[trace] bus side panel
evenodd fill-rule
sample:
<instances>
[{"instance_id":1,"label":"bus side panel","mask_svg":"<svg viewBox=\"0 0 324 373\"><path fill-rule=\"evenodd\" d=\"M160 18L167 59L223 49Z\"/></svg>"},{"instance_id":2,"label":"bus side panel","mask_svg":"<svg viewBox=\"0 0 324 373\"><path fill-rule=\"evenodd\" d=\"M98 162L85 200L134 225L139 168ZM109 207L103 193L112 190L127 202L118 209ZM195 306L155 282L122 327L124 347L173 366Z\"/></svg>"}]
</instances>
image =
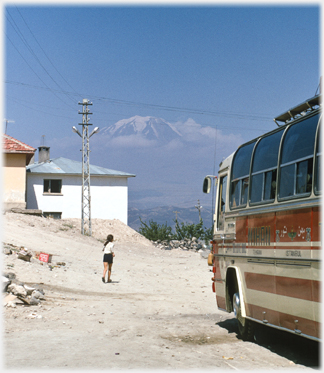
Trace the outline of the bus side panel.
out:
<instances>
[{"instance_id":1,"label":"bus side panel","mask_svg":"<svg viewBox=\"0 0 324 373\"><path fill-rule=\"evenodd\" d=\"M273 307L277 302L275 271L274 257L275 219L275 213L268 213L260 215L248 217L246 233L247 250L248 257L252 258L246 264L246 268L244 272L244 276L246 292L246 300L248 305L247 309L251 311L246 315L255 319L273 324L274 325L279 325L279 315Z\"/></svg>"},{"instance_id":2,"label":"bus side panel","mask_svg":"<svg viewBox=\"0 0 324 373\"><path fill-rule=\"evenodd\" d=\"M234 241L241 243L246 244L247 240L247 218L245 217L238 217L236 220L236 240Z\"/></svg>"},{"instance_id":3,"label":"bus side panel","mask_svg":"<svg viewBox=\"0 0 324 373\"><path fill-rule=\"evenodd\" d=\"M306 245L304 244L311 241L312 233L312 217L313 215L311 207L306 209L292 210L289 211L277 212L277 234L276 238L277 242L277 249L287 250L290 249L306 250L310 249L310 245ZM281 255L288 256L298 256L297 251L295 254L286 252ZM297 244L302 243L302 246ZM282 246L281 243L285 243Z\"/></svg>"},{"instance_id":4,"label":"bus side panel","mask_svg":"<svg viewBox=\"0 0 324 373\"><path fill-rule=\"evenodd\" d=\"M313 214L312 218L313 222L312 227L312 241L315 242L321 242L321 223L320 219L321 215L321 211L320 211L319 207L314 207L313 210ZM320 245L317 249L321 249ZM316 247L312 248L315 249L316 249Z\"/></svg>"},{"instance_id":5,"label":"bus side panel","mask_svg":"<svg viewBox=\"0 0 324 373\"><path fill-rule=\"evenodd\" d=\"M317 336L316 325L319 320L317 315L318 300L319 298L317 281L314 282L314 264L307 260L312 258L312 249L318 251L319 247L311 247L311 241L314 236L314 213L312 208L294 210L282 212L277 212L277 236L276 234L277 245L276 249L278 261L276 268L276 285L279 302L279 308L284 311L280 313L280 326L293 330L299 330L303 333L312 336ZM288 261L280 263L280 258L291 259Z\"/></svg>"},{"instance_id":6,"label":"bus side panel","mask_svg":"<svg viewBox=\"0 0 324 373\"><path fill-rule=\"evenodd\" d=\"M312 265L312 279L313 277L312 285L312 289L314 296L314 301L317 302L314 306L314 314L316 322L315 323L316 334L320 339L321 335L321 323L317 321L320 321L322 316L321 309L321 274L320 264L321 263L317 262ZM313 222L312 227L312 241L315 245L312 248L312 255L314 259L320 259L321 253L317 250L321 250L321 209L318 207L313 207L313 214L312 218ZM316 242L318 246L315 246Z\"/></svg>"}]
</instances>

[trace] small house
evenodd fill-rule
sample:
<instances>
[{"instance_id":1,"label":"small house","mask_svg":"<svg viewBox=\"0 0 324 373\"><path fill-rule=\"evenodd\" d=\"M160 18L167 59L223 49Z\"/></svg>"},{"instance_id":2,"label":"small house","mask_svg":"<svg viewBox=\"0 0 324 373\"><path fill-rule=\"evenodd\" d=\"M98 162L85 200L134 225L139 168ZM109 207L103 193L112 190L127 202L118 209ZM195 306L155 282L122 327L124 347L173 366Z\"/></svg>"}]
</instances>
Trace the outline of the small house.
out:
<instances>
[{"instance_id":1,"label":"small house","mask_svg":"<svg viewBox=\"0 0 324 373\"><path fill-rule=\"evenodd\" d=\"M48 147L39 147L39 162L27 166L27 209L37 209L42 210L44 216L50 216L54 218L81 218L82 204L82 162L75 161L61 157L50 160ZM118 219L127 225L128 222L128 178L136 175L92 165L90 166L91 219Z\"/></svg>"},{"instance_id":2,"label":"small house","mask_svg":"<svg viewBox=\"0 0 324 373\"><path fill-rule=\"evenodd\" d=\"M3 209L7 211L13 208L24 209L26 208L26 165L28 165L34 156L36 149L4 133L3 138Z\"/></svg>"}]
</instances>

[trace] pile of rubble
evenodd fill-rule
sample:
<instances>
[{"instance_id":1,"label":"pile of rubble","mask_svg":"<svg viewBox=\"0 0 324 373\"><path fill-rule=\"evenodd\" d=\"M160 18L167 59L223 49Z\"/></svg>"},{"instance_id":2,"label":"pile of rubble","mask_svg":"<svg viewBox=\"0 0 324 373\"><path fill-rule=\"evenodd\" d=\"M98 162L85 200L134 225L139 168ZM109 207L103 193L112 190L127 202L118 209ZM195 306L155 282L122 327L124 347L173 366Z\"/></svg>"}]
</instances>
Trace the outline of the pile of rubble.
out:
<instances>
[{"instance_id":1,"label":"pile of rubble","mask_svg":"<svg viewBox=\"0 0 324 373\"><path fill-rule=\"evenodd\" d=\"M182 240L178 240L162 241L161 240L153 241L152 242L156 247L162 249L166 250L179 249L186 250L190 250L198 252L206 251L210 251L210 250L206 244L202 241L198 240L195 236L190 239L186 238Z\"/></svg>"},{"instance_id":2,"label":"pile of rubble","mask_svg":"<svg viewBox=\"0 0 324 373\"><path fill-rule=\"evenodd\" d=\"M43 289L39 285L35 284L31 286L18 281L14 272L7 272L2 275L3 286L2 290L4 294L3 301L4 306L9 307L16 307L17 304L21 304L31 306L40 304L41 300L45 300L45 294ZM4 244L3 249L3 254L8 255L16 254L18 259L20 259L29 262L33 255L31 251L23 247L19 248L9 244Z\"/></svg>"},{"instance_id":3,"label":"pile of rubble","mask_svg":"<svg viewBox=\"0 0 324 373\"><path fill-rule=\"evenodd\" d=\"M22 283L17 280L14 273L7 273L2 276L3 282L3 292L6 294L3 300L4 306L9 307L16 307L17 304L22 304L30 306L40 304L41 300L45 300L45 294L43 289L38 285L34 285L30 286Z\"/></svg>"}]
</instances>

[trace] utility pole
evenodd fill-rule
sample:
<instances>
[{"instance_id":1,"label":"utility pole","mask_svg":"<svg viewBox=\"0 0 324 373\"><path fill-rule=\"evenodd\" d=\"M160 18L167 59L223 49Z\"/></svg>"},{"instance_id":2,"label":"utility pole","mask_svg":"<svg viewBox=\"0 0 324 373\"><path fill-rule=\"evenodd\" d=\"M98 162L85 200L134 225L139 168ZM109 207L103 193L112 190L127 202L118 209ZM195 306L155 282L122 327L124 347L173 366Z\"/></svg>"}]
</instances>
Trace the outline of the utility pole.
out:
<instances>
[{"instance_id":1,"label":"utility pole","mask_svg":"<svg viewBox=\"0 0 324 373\"><path fill-rule=\"evenodd\" d=\"M6 122L5 133L6 135L7 131L7 127L8 123L15 123L15 121L6 119L3 120Z\"/></svg>"},{"instance_id":2,"label":"utility pole","mask_svg":"<svg viewBox=\"0 0 324 373\"><path fill-rule=\"evenodd\" d=\"M180 212L178 211L173 211L176 215L176 223L177 221L177 214Z\"/></svg>"},{"instance_id":3,"label":"utility pole","mask_svg":"<svg viewBox=\"0 0 324 373\"><path fill-rule=\"evenodd\" d=\"M89 112L88 105L93 105L87 99L83 99L82 103L77 103L82 106L82 112L79 111L79 114L82 114L82 123L78 124L82 126L82 204L81 227L81 233L84 235L92 236L91 219L91 206L90 183L90 169L89 156L90 152L89 145L89 133L88 126L90 125L88 115L93 114Z\"/></svg>"},{"instance_id":4,"label":"utility pole","mask_svg":"<svg viewBox=\"0 0 324 373\"><path fill-rule=\"evenodd\" d=\"M201 218L201 211L200 211L202 207L201 205L200 207L200 202L198 198L198 205L194 206L198 209L199 215L199 221L203 220Z\"/></svg>"}]
</instances>

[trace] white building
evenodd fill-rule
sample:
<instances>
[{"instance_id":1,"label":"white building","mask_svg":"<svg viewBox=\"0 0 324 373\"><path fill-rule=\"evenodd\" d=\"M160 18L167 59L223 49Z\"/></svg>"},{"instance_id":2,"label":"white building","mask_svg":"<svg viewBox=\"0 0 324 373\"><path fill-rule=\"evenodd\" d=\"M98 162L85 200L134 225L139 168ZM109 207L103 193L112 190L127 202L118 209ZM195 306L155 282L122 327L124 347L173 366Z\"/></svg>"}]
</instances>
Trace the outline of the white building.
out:
<instances>
[{"instance_id":1,"label":"white building","mask_svg":"<svg viewBox=\"0 0 324 373\"><path fill-rule=\"evenodd\" d=\"M49 148L43 147L45 151L45 157L41 155L41 149L38 157L43 161L26 166L27 172L27 178L26 195L27 209L35 209L42 210L44 216L51 216L55 218L81 218L82 202L82 163L64 158L46 159L46 152ZM128 178L136 175L91 165L90 166L91 219L118 219L127 225L128 219Z\"/></svg>"}]
</instances>

